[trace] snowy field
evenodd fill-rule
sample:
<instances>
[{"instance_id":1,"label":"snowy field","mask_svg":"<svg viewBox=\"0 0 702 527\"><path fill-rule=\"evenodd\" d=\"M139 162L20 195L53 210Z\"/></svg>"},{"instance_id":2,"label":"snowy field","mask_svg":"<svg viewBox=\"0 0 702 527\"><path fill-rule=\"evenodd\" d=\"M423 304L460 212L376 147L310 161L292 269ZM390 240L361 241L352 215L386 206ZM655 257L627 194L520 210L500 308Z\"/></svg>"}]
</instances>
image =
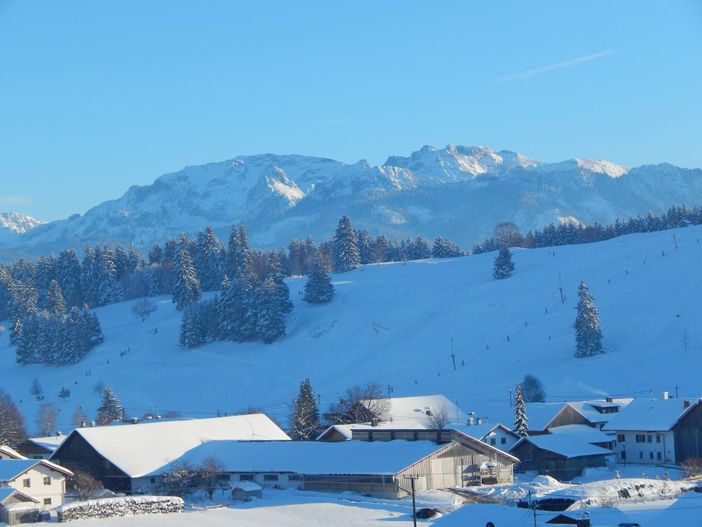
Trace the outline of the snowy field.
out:
<instances>
[{"instance_id":1,"label":"snowy field","mask_svg":"<svg viewBox=\"0 0 702 527\"><path fill-rule=\"evenodd\" d=\"M33 429L38 404L28 393L33 379L38 378L48 400L61 408L60 429L69 430L72 414L79 404L92 417L99 403L98 389L103 383L112 387L125 405L129 416L175 412L185 416L209 416L241 410L252 404L284 423L301 380L308 377L320 395L323 410L350 385L372 381L392 387L394 396L444 393L464 409L492 421L513 421L507 394L526 373L536 374L545 384L549 401L606 396L648 396L666 390L693 397L702 394L702 381L698 367L702 358L702 227L633 235L596 244L515 251L516 273L508 280L497 281L491 277L493 254L450 259L369 266L334 277L337 294L331 305L307 306L299 294L305 279L289 280L294 309L287 320L288 337L272 345L216 343L189 352L178 347L180 317L167 297L158 298L158 311L144 323L135 319L130 311L133 301L97 309L106 339L78 365L60 367L17 366L7 332L0 336L0 387L11 394ZM573 359L576 290L579 280L586 280L600 310L606 355L587 359ZM65 402L56 396L64 385L72 394ZM455 345L456 371L451 363L451 338ZM560 302L559 286L563 287L567 302ZM672 235L676 234L680 248L675 250Z\"/></svg>"}]
</instances>

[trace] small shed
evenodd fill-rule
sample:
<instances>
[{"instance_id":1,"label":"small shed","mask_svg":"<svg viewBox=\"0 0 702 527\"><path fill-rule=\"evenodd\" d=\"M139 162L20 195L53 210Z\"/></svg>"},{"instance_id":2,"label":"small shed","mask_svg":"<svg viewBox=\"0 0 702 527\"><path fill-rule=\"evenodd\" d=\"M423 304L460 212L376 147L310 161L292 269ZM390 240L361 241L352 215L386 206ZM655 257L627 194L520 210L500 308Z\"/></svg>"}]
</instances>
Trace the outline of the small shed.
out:
<instances>
[{"instance_id":1,"label":"small shed","mask_svg":"<svg viewBox=\"0 0 702 527\"><path fill-rule=\"evenodd\" d=\"M19 491L10 487L0 488L0 523L4 523L8 525L13 525L23 523L31 523L37 521L40 508L38 500Z\"/></svg>"},{"instance_id":2,"label":"small shed","mask_svg":"<svg viewBox=\"0 0 702 527\"><path fill-rule=\"evenodd\" d=\"M250 501L254 498L262 499L262 487L253 481L245 481L241 480L236 483L231 492L231 497L236 501Z\"/></svg>"}]
</instances>

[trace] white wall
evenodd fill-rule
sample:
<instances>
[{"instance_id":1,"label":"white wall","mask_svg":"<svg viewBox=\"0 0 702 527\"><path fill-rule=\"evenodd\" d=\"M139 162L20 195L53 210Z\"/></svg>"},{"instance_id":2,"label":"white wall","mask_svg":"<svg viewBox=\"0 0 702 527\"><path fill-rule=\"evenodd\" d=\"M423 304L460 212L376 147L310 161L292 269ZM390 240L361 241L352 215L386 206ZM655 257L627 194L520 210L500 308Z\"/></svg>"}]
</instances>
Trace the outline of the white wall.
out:
<instances>
[{"instance_id":1,"label":"white wall","mask_svg":"<svg viewBox=\"0 0 702 527\"><path fill-rule=\"evenodd\" d=\"M617 432L614 438L616 442L614 449L618 463L647 464L653 464L674 463L675 458L674 441L674 435L672 431L663 432L637 431L624 431L622 432ZM645 436L645 442L636 442L636 436ZM622 459L622 452L626 452L626 458ZM625 436L623 442L619 440L621 435Z\"/></svg>"},{"instance_id":2,"label":"white wall","mask_svg":"<svg viewBox=\"0 0 702 527\"><path fill-rule=\"evenodd\" d=\"M53 509L63 504L65 492L65 476L61 473L43 465L38 464L9 483L9 486L38 500L41 510L48 510ZM44 484L44 477L50 477L50 484ZM24 480L29 480L29 487L24 487ZM51 503L47 504L43 503L45 499L51 499Z\"/></svg>"}]
</instances>

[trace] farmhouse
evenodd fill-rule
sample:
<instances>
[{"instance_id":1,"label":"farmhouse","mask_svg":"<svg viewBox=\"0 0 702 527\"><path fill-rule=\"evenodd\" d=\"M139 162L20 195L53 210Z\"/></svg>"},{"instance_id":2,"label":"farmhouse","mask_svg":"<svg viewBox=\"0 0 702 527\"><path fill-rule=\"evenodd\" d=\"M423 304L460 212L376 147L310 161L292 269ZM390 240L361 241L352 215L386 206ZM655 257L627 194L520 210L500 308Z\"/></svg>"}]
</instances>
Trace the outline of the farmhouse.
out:
<instances>
[{"instance_id":1,"label":"farmhouse","mask_svg":"<svg viewBox=\"0 0 702 527\"><path fill-rule=\"evenodd\" d=\"M180 457L189 450L208 441L219 440L255 441L268 440L289 441L289 436L264 414L249 414L236 416L202 419L178 420L84 428L74 430L54 453L51 459L62 464L87 471L107 488L116 492L139 493L148 474Z\"/></svg>"},{"instance_id":2,"label":"farmhouse","mask_svg":"<svg viewBox=\"0 0 702 527\"><path fill-rule=\"evenodd\" d=\"M0 488L11 488L19 491L37 501L39 509L44 510L52 509L64 503L66 478L74 475L71 471L45 460L11 459L9 460L0 460ZM27 502L20 495L20 501ZM12 499L9 495L6 499Z\"/></svg>"},{"instance_id":3,"label":"farmhouse","mask_svg":"<svg viewBox=\"0 0 702 527\"><path fill-rule=\"evenodd\" d=\"M235 488L240 481L251 481L263 487L295 488L322 491L351 491L379 497L398 498L406 495L409 484L406 476L416 476L415 486L417 491L493 483L508 476L499 474L503 467L495 458L455 442L439 445L432 441L379 441L309 442L275 441L250 442L236 441L211 441L195 448L174 463L160 468L148 476L158 478L154 483L158 488L158 479L172 467L184 462L196 467L210 457L222 462L230 488ZM513 462L517 461L511 455L501 453ZM511 479L511 462L508 471Z\"/></svg>"},{"instance_id":4,"label":"farmhouse","mask_svg":"<svg viewBox=\"0 0 702 527\"><path fill-rule=\"evenodd\" d=\"M26 457L32 459L49 459L51 456L66 438L65 436L58 434L57 435L51 436L28 438L17 445L17 450Z\"/></svg>"},{"instance_id":5,"label":"farmhouse","mask_svg":"<svg viewBox=\"0 0 702 527\"><path fill-rule=\"evenodd\" d=\"M610 396L605 399L601 399L570 402L565 403L555 415L546 423L545 428L552 428L570 425L586 425L595 428L602 429L607 422L623 408L627 406L633 399L628 398L624 399L615 399Z\"/></svg>"},{"instance_id":6,"label":"farmhouse","mask_svg":"<svg viewBox=\"0 0 702 527\"><path fill-rule=\"evenodd\" d=\"M517 470L521 472L535 471L541 474L550 476L561 481L569 481L582 474L584 468L601 467L607 466L614 456L612 451L580 440L574 440L573 434L544 434L524 437L509 451L520 459Z\"/></svg>"},{"instance_id":7,"label":"farmhouse","mask_svg":"<svg viewBox=\"0 0 702 527\"><path fill-rule=\"evenodd\" d=\"M622 463L653 464L674 463L679 465L689 457L702 457L702 404L699 400L695 401L665 398L663 399L637 399L624 408L605 425L604 429L617 437L615 449L618 461Z\"/></svg>"}]
</instances>

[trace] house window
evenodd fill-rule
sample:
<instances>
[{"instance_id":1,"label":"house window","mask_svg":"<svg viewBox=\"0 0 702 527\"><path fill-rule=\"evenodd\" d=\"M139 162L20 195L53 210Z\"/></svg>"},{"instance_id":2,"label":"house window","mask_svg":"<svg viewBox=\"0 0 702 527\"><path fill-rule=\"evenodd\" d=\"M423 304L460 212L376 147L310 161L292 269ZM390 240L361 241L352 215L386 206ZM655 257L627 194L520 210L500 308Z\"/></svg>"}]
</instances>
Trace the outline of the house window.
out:
<instances>
[{"instance_id":1,"label":"house window","mask_svg":"<svg viewBox=\"0 0 702 527\"><path fill-rule=\"evenodd\" d=\"M649 452L649 459L652 460L653 460L654 456L653 452Z\"/></svg>"},{"instance_id":2,"label":"house window","mask_svg":"<svg viewBox=\"0 0 702 527\"><path fill-rule=\"evenodd\" d=\"M490 438L490 445L495 446L496 444L496 438L492 437L494 438Z\"/></svg>"},{"instance_id":3,"label":"house window","mask_svg":"<svg viewBox=\"0 0 702 527\"><path fill-rule=\"evenodd\" d=\"M156 482L156 478L152 478L154 477L150 478L150 482L151 484L155 484Z\"/></svg>"},{"instance_id":4,"label":"house window","mask_svg":"<svg viewBox=\"0 0 702 527\"><path fill-rule=\"evenodd\" d=\"M661 437L660 435L656 435L656 443L661 443Z\"/></svg>"},{"instance_id":5,"label":"house window","mask_svg":"<svg viewBox=\"0 0 702 527\"><path fill-rule=\"evenodd\" d=\"M500 441L501 444L504 445L506 444L506 438L504 437L502 437Z\"/></svg>"},{"instance_id":6,"label":"house window","mask_svg":"<svg viewBox=\"0 0 702 527\"><path fill-rule=\"evenodd\" d=\"M642 461L643 457L643 452L639 452L639 459L641 459Z\"/></svg>"},{"instance_id":7,"label":"house window","mask_svg":"<svg viewBox=\"0 0 702 527\"><path fill-rule=\"evenodd\" d=\"M279 478L277 474L265 474L264 477L264 481L278 481Z\"/></svg>"},{"instance_id":8,"label":"house window","mask_svg":"<svg viewBox=\"0 0 702 527\"><path fill-rule=\"evenodd\" d=\"M626 460L626 451L622 451L621 454L621 460Z\"/></svg>"},{"instance_id":9,"label":"house window","mask_svg":"<svg viewBox=\"0 0 702 527\"><path fill-rule=\"evenodd\" d=\"M239 479L241 481L253 481L254 479L254 478L253 474L240 474Z\"/></svg>"},{"instance_id":10,"label":"house window","mask_svg":"<svg viewBox=\"0 0 702 527\"><path fill-rule=\"evenodd\" d=\"M625 438L626 438L625 434L618 434L617 437L617 441L620 443L625 443Z\"/></svg>"},{"instance_id":11,"label":"house window","mask_svg":"<svg viewBox=\"0 0 702 527\"><path fill-rule=\"evenodd\" d=\"M291 481L298 481L302 480L302 476L298 474L289 474L288 476L288 480Z\"/></svg>"},{"instance_id":12,"label":"house window","mask_svg":"<svg viewBox=\"0 0 702 527\"><path fill-rule=\"evenodd\" d=\"M43 500L43 504L46 505L51 505L52 503L52 499L50 498L44 498Z\"/></svg>"},{"instance_id":13,"label":"house window","mask_svg":"<svg viewBox=\"0 0 702 527\"><path fill-rule=\"evenodd\" d=\"M646 441L646 436L643 434L636 434L636 443L645 443Z\"/></svg>"},{"instance_id":14,"label":"house window","mask_svg":"<svg viewBox=\"0 0 702 527\"><path fill-rule=\"evenodd\" d=\"M652 442L652 435L648 434L647 437L647 442L650 443Z\"/></svg>"},{"instance_id":15,"label":"house window","mask_svg":"<svg viewBox=\"0 0 702 527\"><path fill-rule=\"evenodd\" d=\"M47 486L51 485L51 478L47 476L46 475L43 479L43 482L45 486Z\"/></svg>"},{"instance_id":16,"label":"house window","mask_svg":"<svg viewBox=\"0 0 702 527\"><path fill-rule=\"evenodd\" d=\"M31 486L31 480L28 478L23 480L23 487L26 488L30 488Z\"/></svg>"},{"instance_id":17,"label":"house window","mask_svg":"<svg viewBox=\"0 0 702 527\"><path fill-rule=\"evenodd\" d=\"M662 455L660 451L658 452L657 453L657 460L660 461L662 460Z\"/></svg>"}]
</instances>

